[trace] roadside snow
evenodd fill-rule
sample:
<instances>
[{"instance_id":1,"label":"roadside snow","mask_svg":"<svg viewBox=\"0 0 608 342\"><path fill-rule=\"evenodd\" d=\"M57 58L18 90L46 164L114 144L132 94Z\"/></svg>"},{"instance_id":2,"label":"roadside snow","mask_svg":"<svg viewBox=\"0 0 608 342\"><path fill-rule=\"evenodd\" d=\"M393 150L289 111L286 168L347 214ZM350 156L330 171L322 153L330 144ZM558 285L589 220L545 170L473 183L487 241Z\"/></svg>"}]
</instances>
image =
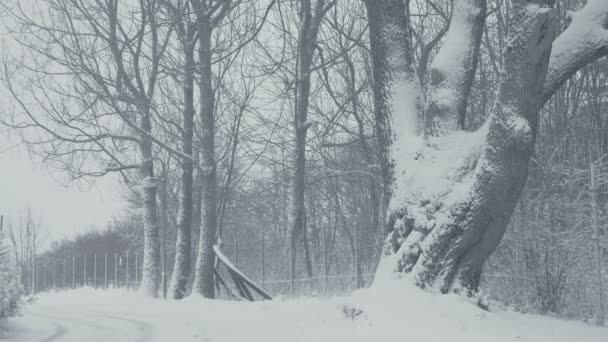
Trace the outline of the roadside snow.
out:
<instances>
[{"instance_id":1,"label":"roadside snow","mask_svg":"<svg viewBox=\"0 0 608 342\"><path fill-rule=\"evenodd\" d=\"M419 290L406 282L397 281L385 282L370 289L358 291L350 296L327 298L310 298L261 302L212 301L194 297L179 301L168 301L148 299L129 292L82 289L41 295L38 302L25 308L23 317L12 321L9 326L11 330L4 337L6 342L53 341L76 342L109 341L113 342L130 341L202 341L225 342L245 341L249 342L376 341L407 341L496 342L509 341L550 342L606 342L608 337L608 330L573 322L567 322L539 316L521 314L501 309L491 312L483 311L465 299L454 295L437 295Z\"/></svg>"}]
</instances>

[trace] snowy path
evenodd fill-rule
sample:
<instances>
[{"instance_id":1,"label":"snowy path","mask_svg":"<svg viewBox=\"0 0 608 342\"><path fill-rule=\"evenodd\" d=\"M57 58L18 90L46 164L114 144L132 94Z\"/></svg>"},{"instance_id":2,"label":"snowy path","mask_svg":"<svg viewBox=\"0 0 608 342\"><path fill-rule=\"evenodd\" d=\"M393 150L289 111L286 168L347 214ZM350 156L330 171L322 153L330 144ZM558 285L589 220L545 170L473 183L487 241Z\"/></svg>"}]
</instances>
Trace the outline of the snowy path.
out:
<instances>
[{"instance_id":1,"label":"snowy path","mask_svg":"<svg viewBox=\"0 0 608 342\"><path fill-rule=\"evenodd\" d=\"M24 311L24 319L17 323L18 333L14 335L15 341L26 342L73 342L82 342L85 336L87 342L118 341L143 342L149 340L154 333L154 327L151 323L136 319L134 314L126 313L126 317L122 315L110 314L106 308L101 308L97 310L89 308L79 308L79 310L64 310L54 305L39 304L28 306Z\"/></svg>"},{"instance_id":2,"label":"snowy path","mask_svg":"<svg viewBox=\"0 0 608 342\"><path fill-rule=\"evenodd\" d=\"M525 315L497 308L492 312L483 311L465 299L455 296L435 295L415 289L410 290L401 283L391 287L381 287L356 293L351 296L325 299L278 300L270 302L211 301L193 297L180 301L167 301L143 298L131 292L84 289L40 295L37 303L25 306L22 318L10 321L9 334L0 335L0 342L236 342L361 342L384 341L469 342L608 342L608 330L576 322L569 322L533 315Z\"/></svg>"},{"instance_id":3,"label":"snowy path","mask_svg":"<svg viewBox=\"0 0 608 342\"><path fill-rule=\"evenodd\" d=\"M26 305L21 318L11 321L11 330L6 336L0 336L0 341L5 342L133 342L168 341L178 335L180 341L205 341L197 328L190 326L193 322L186 318L170 319L176 315L168 315L163 306L173 304L139 297L134 293L110 291L106 292L87 289L54 294L46 294L41 296L38 303Z\"/></svg>"}]
</instances>

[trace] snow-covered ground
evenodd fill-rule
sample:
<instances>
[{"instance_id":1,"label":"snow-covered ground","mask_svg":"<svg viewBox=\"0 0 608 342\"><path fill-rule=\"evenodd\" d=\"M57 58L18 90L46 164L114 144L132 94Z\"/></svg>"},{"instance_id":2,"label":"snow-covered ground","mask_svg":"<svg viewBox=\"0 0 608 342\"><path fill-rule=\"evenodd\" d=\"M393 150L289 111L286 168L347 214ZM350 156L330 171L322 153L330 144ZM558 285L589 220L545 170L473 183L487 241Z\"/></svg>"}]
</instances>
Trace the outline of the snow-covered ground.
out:
<instances>
[{"instance_id":1,"label":"snow-covered ground","mask_svg":"<svg viewBox=\"0 0 608 342\"><path fill-rule=\"evenodd\" d=\"M4 342L83 342L104 341L115 342L198 341L221 342L305 342L372 341L481 342L523 341L536 342L608 342L608 329L532 315L525 315L500 309L490 312L484 311L460 297L430 294L397 282L360 291L350 296L322 299L275 300L270 302L211 301L197 298L175 301L154 300L141 297L131 292L84 289L40 295L37 303L25 306L23 317L10 321L10 331L0 338Z\"/></svg>"}]
</instances>

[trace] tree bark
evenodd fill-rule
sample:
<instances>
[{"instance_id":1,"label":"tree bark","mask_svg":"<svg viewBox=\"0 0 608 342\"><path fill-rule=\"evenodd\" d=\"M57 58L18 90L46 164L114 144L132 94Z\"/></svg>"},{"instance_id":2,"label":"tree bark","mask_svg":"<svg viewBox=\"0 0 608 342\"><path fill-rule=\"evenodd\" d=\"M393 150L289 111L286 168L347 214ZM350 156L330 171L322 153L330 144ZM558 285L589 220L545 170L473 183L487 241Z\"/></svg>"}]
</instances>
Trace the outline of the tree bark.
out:
<instances>
[{"instance_id":1,"label":"tree bark","mask_svg":"<svg viewBox=\"0 0 608 342\"><path fill-rule=\"evenodd\" d=\"M372 66L374 121L374 129L379 151L382 188L380 212L380 222L386 222L386 215L392 193L393 176L393 164L391 158L391 149L393 133L392 121L395 109L392 105L391 99L399 95L396 90L397 83L403 80L411 80L414 71L412 65L413 61L409 11L409 0L368 0L365 1L368 17Z\"/></svg>"},{"instance_id":2,"label":"tree bark","mask_svg":"<svg viewBox=\"0 0 608 342\"><path fill-rule=\"evenodd\" d=\"M215 146L215 126L214 103L214 93L211 81L211 69L212 65L211 56L211 40L212 26L208 16L198 7L196 10L198 30L198 53L200 69L199 91L200 91L201 138L200 145L201 157L200 161L205 173L201 175L202 206L200 233L195 275L193 287L196 292L207 298L215 298L214 279L214 256L213 247L215 243L217 224L216 204L217 188Z\"/></svg>"},{"instance_id":3,"label":"tree bark","mask_svg":"<svg viewBox=\"0 0 608 342\"><path fill-rule=\"evenodd\" d=\"M182 171L179 208L178 217L178 228L176 240L176 251L174 269L171 280L169 292L169 296L174 299L182 299L185 295L190 276L191 262L191 240L192 236L193 198L194 183L193 180L193 158L183 157L181 161ZM184 46L184 100L182 146L182 152L187 155L193 156L194 108L194 62L195 30L194 25L187 25Z\"/></svg>"},{"instance_id":4,"label":"tree bark","mask_svg":"<svg viewBox=\"0 0 608 342\"><path fill-rule=\"evenodd\" d=\"M152 140L149 134L144 134L141 147L143 160L142 169L143 215L144 237L143 265L142 272L142 280L140 292L153 297L158 297L159 293L160 275L160 234L157 213L157 199L158 179L154 176L153 151L153 145ZM142 120L142 129L146 132L151 132L151 120L149 109L144 111L144 116Z\"/></svg>"},{"instance_id":5,"label":"tree bark","mask_svg":"<svg viewBox=\"0 0 608 342\"><path fill-rule=\"evenodd\" d=\"M593 244L596 272L596 278L598 297L598 311L597 324L601 326L605 325L606 315L604 304L604 293L603 274L601 238L601 231L599 219L600 213L598 202L598 185L596 179L596 160L594 160L591 145L589 142L589 157L590 179L591 207L592 211L593 240Z\"/></svg>"}]
</instances>

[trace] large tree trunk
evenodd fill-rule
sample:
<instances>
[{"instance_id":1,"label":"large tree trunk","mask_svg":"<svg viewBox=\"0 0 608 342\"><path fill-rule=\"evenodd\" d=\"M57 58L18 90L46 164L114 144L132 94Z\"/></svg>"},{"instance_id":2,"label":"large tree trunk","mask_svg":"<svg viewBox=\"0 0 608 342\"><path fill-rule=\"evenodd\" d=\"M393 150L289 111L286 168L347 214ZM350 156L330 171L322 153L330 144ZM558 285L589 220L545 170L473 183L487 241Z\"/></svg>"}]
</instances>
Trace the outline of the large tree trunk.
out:
<instances>
[{"instance_id":1,"label":"large tree trunk","mask_svg":"<svg viewBox=\"0 0 608 342\"><path fill-rule=\"evenodd\" d=\"M401 0L381 0L368 5L374 74L374 91L378 121L393 122L394 141L391 156L395 175L387 225L388 237L376 280L386 279L385 275L404 274L421 287L431 287L445 292L477 289L483 264L501 240L526 181L539 121L540 110L548 97L572 74L598 57L608 43L608 39L579 33L595 30L605 31L608 9L608 4L600 0L592 1L582 10L587 12L579 18L575 16L572 25L561 35L569 37L570 43L560 38L554 43L555 29L555 14L550 0L513 0L511 4L510 35L496 103L486 123L475 132L458 131L463 127L466 104L475 70L486 3L478 0L454 0L451 22L444 45L433 63L429 104L425 110L419 107L419 89L408 65L408 53L392 51L391 42L406 50L412 46L407 22L398 18L400 13L408 13ZM425 135L414 134L424 113L427 129ZM567 44L574 45L567 54ZM556 44L558 52L550 53ZM385 140L390 133L378 137Z\"/></svg>"},{"instance_id":2,"label":"large tree trunk","mask_svg":"<svg viewBox=\"0 0 608 342\"><path fill-rule=\"evenodd\" d=\"M154 297L158 297L159 293L160 275L160 234L157 215L157 199L158 179L154 177L153 152L153 145L151 137L147 134L143 134L141 147L143 161L142 167L143 217L144 241L142 279L140 291L146 295ZM151 132L151 121L149 110L146 110L142 122L142 127L145 132Z\"/></svg>"},{"instance_id":3,"label":"large tree trunk","mask_svg":"<svg viewBox=\"0 0 608 342\"><path fill-rule=\"evenodd\" d=\"M171 280L169 291L169 296L174 299L182 299L185 295L190 276L191 262L191 247L193 212L193 191L194 187L193 178L193 160L188 157L183 157L181 161L182 171L179 208L178 217L178 228L176 242L176 249L174 269ZM192 25L187 25L184 45L184 103L183 122L182 145L182 152L189 156L193 155L194 108L194 60L195 30Z\"/></svg>"},{"instance_id":4,"label":"large tree trunk","mask_svg":"<svg viewBox=\"0 0 608 342\"><path fill-rule=\"evenodd\" d=\"M217 190L215 144L214 94L211 81L211 69L212 65L211 56L211 37L212 27L208 17L203 13L197 13L198 37L198 52L200 67L200 79L199 84L201 107L201 139L200 144L202 172L201 179L202 202L200 234L194 284L193 285L194 291L208 298L215 298L214 279L214 258L213 245L215 244L217 224L216 202Z\"/></svg>"},{"instance_id":5,"label":"large tree trunk","mask_svg":"<svg viewBox=\"0 0 608 342\"><path fill-rule=\"evenodd\" d=\"M369 26L370 43L372 62L372 75L373 83L372 87L374 103L374 129L380 157L380 167L382 191L380 200L380 222L386 222L386 214L392 193L393 175L393 167L390 153L393 135L391 121L395 109L391 104L391 98L408 97L409 88L397 86L401 84L411 84L413 72L412 43L411 39L409 9L409 0L384 0L380 1L366 0L366 4ZM417 125L414 121L413 126Z\"/></svg>"}]
</instances>

